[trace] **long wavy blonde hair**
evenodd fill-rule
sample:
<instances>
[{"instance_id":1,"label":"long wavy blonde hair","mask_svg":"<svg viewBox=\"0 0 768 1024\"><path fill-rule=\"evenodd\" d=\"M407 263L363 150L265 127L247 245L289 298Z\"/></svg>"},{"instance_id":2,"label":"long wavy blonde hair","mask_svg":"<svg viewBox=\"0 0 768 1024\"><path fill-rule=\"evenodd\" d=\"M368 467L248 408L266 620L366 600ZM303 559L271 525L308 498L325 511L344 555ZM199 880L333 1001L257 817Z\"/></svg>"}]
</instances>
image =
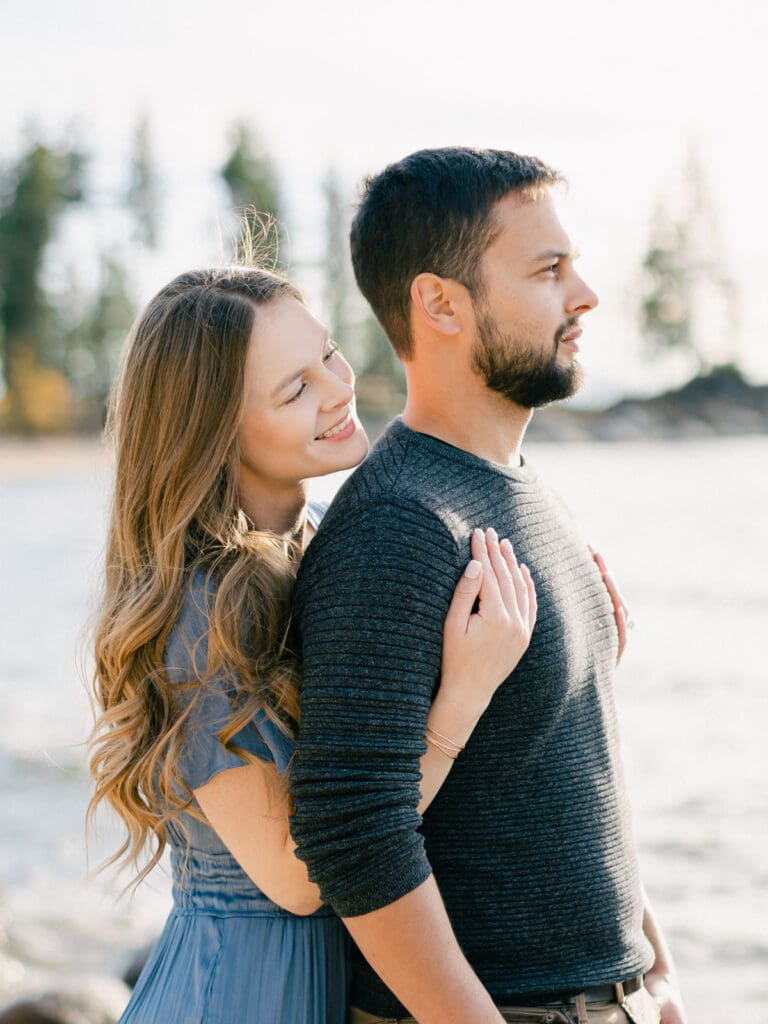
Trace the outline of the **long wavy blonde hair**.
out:
<instances>
[{"instance_id":1,"label":"long wavy blonde hair","mask_svg":"<svg viewBox=\"0 0 768 1024\"><path fill-rule=\"evenodd\" d=\"M171 682L163 668L165 646L182 608L192 574L203 570L210 584L207 678L222 671L237 682L230 718L218 733L222 743L237 751L232 739L261 708L286 731L294 731L299 715L297 669L285 642L296 560L281 539L250 524L240 507L238 491L238 433L243 410L246 352L259 307L285 296L302 300L296 289L274 272L250 268L229 267L181 274L155 296L134 323L110 403L108 429L114 439L116 470L103 591L95 634L94 693L98 713L90 745L90 767L94 789L87 820L103 802L113 807L127 829L122 845L106 864L125 860L137 869L137 883L157 864L167 843L167 824L185 811L197 812L176 767L196 698L179 702L178 685Z\"/></svg>"}]
</instances>

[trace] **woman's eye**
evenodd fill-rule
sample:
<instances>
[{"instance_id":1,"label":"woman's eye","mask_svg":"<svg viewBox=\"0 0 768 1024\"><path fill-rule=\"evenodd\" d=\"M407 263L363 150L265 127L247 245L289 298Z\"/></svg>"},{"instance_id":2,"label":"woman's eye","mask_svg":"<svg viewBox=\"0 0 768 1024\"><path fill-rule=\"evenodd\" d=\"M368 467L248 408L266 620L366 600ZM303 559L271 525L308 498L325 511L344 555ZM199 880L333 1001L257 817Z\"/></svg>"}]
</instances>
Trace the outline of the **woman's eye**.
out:
<instances>
[{"instance_id":1,"label":"woman's eye","mask_svg":"<svg viewBox=\"0 0 768 1024\"><path fill-rule=\"evenodd\" d=\"M339 346L333 342L329 342L328 347L322 358L324 363L330 361L334 354L339 351ZM289 404L298 400L303 395L309 384L304 380L296 393L286 400L285 404Z\"/></svg>"},{"instance_id":2,"label":"woman's eye","mask_svg":"<svg viewBox=\"0 0 768 1024\"><path fill-rule=\"evenodd\" d=\"M294 402L302 396L307 387L307 383L303 381L298 391L287 400L286 405Z\"/></svg>"},{"instance_id":3,"label":"woman's eye","mask_svg":"<svg viewBox=\"0 0 768 1024\"><path fill-rule=\"evenodd\" d=\"M559 262L554 262L545 268L545 272L557 273L559 270Z\"/></svg>"}]
</instances>

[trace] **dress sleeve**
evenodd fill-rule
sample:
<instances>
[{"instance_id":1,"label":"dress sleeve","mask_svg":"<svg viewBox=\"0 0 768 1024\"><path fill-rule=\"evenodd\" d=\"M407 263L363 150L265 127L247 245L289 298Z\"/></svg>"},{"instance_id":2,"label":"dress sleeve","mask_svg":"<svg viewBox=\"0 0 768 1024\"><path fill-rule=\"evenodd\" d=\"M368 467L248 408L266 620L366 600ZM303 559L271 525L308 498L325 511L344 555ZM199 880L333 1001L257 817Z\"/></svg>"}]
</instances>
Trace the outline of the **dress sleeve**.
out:
<instances>
[{"instance_id":1,"label":"dress sleeve","mask_svg":"<svg viewBox=\"0 0 768 1024\"><path fill-rule=\"evenodd\" d=\"M203 682L208 655L207 632L208 619L205 609L205 588L198 579L191 586L180 615L170 635L165 652L165 671L170 681L178 687L176 693L180 708L194 699L194 707L185 722L184 744L176 767L185 784L191 789L199 788L222 770L244 766L248 762L222 744L217 734L228 723L231 713L231 699L235 691L233 680L217 675ZM233 737L232 743L265 762L275 764L279 772L285 772L292 753L292 741L263 711L259 711L250 722Z\"/></svg>"},{"instance_id":2,"label":"dress sleeve","mask_svg":"<svg viewBox=\"0 0 768 1024\"><path fill-rule=\"evenodd\" d=\"M328 503L316 500L310 500L307 504L307 520L314 530L318 529L329 507Z\"/></svg>"},{"instance_id":3,"label":"dress sleeve","mask_svg":"<svg viewBox=\"0 0 768 1024\"><path fill-rule=\"evenodd\" d=\"M326 522L308 549L299 572L294 612L302 648L302 717L290 775L294 812L290 822L299 857L307 863L310 878L319 884L322 896L342 917L364 914L391 903L420 885L431 873L418 825L420 759L425 749L423 735L432 695L439 678L443 622L460 569L456 544L446 527L426 510L408 505L380 504L373 508Z\"/></svg>"}]
</instances>

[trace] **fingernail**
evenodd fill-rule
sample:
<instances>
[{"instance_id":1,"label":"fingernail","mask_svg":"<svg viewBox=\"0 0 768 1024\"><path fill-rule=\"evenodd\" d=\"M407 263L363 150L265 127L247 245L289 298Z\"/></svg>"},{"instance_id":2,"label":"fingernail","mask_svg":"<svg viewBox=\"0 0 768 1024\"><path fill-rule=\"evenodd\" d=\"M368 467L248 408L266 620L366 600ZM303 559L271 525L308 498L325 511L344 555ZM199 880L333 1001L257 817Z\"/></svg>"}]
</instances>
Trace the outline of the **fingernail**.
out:
<instances>
[{"instance_id":1,"label":"fingernail","mask_svg":"<svg viewBox=\"0 0 768 1024\"><path fill-rule=\"evenodd\" d=\"M492 541L498 541L498 536L494 528L489 528L487 532L489 536Z\"/></svg>"},{"instance_id":2,"label":"fingernail","mask_svg":"<svg viewBox=\"0 0 768 1024\"><path fill-rule=\"evenodd\" d=\"M504 538L501 542L501 547L507 550L511 553L513 552L513 546L508 538Z\"/></svg>"},{"instance_id":3,"label":"fingernail","mask_svg":"<svg viewBox=\"0 0 768 1024\"><path fill-rule=\"evenodd\" d=\"M479 577L482 572L482 567L481 563L475 560L471 560L468 564L465 570L465 576L471 579L475 579Z\"/></svg>"}]
</instances>

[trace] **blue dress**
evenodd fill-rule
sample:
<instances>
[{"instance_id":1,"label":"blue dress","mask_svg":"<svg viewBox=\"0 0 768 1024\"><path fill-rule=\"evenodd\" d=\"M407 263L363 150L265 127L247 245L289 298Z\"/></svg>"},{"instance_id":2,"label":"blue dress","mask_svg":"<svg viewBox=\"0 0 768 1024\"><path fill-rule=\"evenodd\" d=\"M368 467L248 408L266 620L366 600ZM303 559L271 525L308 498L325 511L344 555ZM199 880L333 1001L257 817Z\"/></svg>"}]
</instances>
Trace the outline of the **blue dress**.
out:
<instances>
[{"instance_id":1,"label":"blue dress","mask_svg":"<svg viewBox=\"0 0 768 1024\"><path fill-rule=\"evenodd\" d=\"M119 1024L346 1024L349 974L348 938L344 927L329 907L323 906L310 916L296 916L278 907L254 885L210 827L185 814L190 846L178 826L169 826L173 883L173 908L143 970ZM219 680L208 686L197 705L178 769L190 788L198 788L220 771L247 763L224 748L215 735L226 718L229 706L227 681ZM202 608L203 580L196 578L166 648L166 672L179 684L200 677L194 666L206 664L206 618ZM261 712L235 737L235 743L284 773L291 755L291 740Z\"/></svg>"}]
</instances>

